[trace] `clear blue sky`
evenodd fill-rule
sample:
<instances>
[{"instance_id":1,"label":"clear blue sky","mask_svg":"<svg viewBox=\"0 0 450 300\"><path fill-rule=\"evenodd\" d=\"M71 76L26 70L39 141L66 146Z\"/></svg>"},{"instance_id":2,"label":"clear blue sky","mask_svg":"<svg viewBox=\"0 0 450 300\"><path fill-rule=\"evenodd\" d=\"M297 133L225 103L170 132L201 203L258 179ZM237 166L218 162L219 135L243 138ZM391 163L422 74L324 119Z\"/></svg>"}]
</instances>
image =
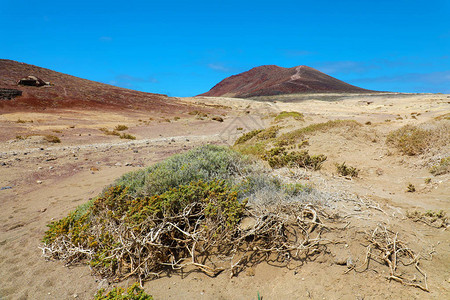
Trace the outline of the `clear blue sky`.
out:
<instances>
[{"instance_id":1,"label":"clear blue sky","mask_svg":"<svg viewBox=\"0 0 450 300\"><path fill-rule=\"evenodd\" d=\"M439 92L450 93L450 0L414 1L392 0L287 1L283 0L235 1L133 1L94 1L60 1L0 0L0 57L32 64L80 77L129 88L178 96L191 96L207 91L222 79L260 65L273 64L285 67L308 65L344 81L369 89L405 92Z\"/></svg>"}]
</instances>

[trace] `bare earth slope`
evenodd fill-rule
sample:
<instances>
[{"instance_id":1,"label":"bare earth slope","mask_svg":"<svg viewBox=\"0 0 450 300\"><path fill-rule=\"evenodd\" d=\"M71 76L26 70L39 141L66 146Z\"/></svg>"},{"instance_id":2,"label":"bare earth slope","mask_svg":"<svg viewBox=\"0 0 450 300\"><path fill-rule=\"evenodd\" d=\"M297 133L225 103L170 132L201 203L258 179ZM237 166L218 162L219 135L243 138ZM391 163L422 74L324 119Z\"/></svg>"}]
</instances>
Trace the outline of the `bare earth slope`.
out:
<instances>
[{"instance_id":1,"label":"bare earth slope","mask_svg":"<svg viewBox=\"0 0 450 300\"><path fill-rule=\"evenodd\" d=\"M216 97L223 96L228 97L245 98L259 96L265 96L285 94L325 92L341 92L354 93L369 92L369 91L346 83L307 66L299 66L291 68L284 68L273 65L267 65L254 68L246 72L231 76L223 80L206 93L199 96L212 96Z\"/></svg>"},{"instance_id":2,"label":"bare earth slope","mask_svg":"<svg viewBox=\"0 0 450 300\"><path fill-rule=\"evenodd\" d=\"M0 59L0 88L18 89L22 91L23 95L12 100L0 100L0 110L61 108L68 107L105 107L128 108L146 108L150 109L173 105L170 98L165 95L141 92L117 87L76 77L47 69L36 66L9 60ZM28 86L18 86L17 82L22 78L30 75L38 77L47 82L51 82L51 86L36 87Z\"/></svg>"}]
</instances>

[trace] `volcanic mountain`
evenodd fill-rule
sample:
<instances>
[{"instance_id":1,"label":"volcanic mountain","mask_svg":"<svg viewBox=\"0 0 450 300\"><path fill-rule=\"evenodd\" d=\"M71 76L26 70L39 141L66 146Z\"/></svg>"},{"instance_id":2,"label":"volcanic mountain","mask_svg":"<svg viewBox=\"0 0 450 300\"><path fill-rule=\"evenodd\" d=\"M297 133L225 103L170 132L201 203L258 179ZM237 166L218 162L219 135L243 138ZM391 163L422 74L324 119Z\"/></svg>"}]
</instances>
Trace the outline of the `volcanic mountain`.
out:
<instances>
[{"instance_id":1,"label":"volcanic mountain","mask_svg":"<svg viewBox=\"0 0 450 300\"><path fill-rule=\"evenodd\" d=\"M325 93L329 92L350 93L372 92L372 91L360 88L346 83L310 67L306 66L300 66L289 68L285 68L274 65L266 65L264 66L256 67L248 71L228 77L220 82L209 91L198 96L220 96L241 98L245 98L259 96L267 96L285 94L308 93Z\"/></svg>"},{"instance_id":2,"label":"volcanic mountain","mask_svg":"<svg viewBox=\"0 0 450 300\"><path fill-rule=\"evenodd\" d=\"M141 92L118 87L84 79L65 74L36 66L9 60L0 59L0 89L17 90L21 91L22 95L13 98L9 100L5 99L0 99L0 109L36 109L59 108L90 108L97 107L102 108L125 109L146 109L169 110L179 105L173 102L172 99L165 95ZM18 81L27 76L40 78L44 82L48 82L51 84L38 87L18 85Z\"/></svg>"}]
</instances>

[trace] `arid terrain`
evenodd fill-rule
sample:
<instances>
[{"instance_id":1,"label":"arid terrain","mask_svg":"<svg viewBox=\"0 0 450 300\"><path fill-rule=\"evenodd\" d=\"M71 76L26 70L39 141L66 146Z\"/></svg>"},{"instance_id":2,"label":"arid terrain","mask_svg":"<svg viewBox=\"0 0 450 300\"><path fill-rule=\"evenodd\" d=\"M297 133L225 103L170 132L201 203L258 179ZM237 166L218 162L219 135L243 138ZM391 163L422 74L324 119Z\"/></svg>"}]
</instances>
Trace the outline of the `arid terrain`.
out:
<instances>
[{"instance_id":1,"label":"arid terrain","mask_svg":"<svg viewBox=\"0 0 450 300\"><path fill-rule=\"evenodd\" d=\"M312 154L323 154L328 157L320 170L293 167L273 169L274 176L311 186L318 191L315 199L331 217L323 238L327 243L321 252L290 263L286 266L262 262L234 276L225 271L213 278L201 272L174 272L144 283L144 289L156 299L257 299L258 294L264 299L446 299L450 297L450 236L447 219L438 211L450 212L450 175L448 171L429 173L433 168L442 167L441 161L450 155L449 134L450 94L395 94L383 93L341 94L314 94L267 96L256 100L220 97L166 98L154 105L139 109L114 105L110 108L101 106L91 107L63 105L45 109L38 105L31 109L21 109L22 105L14 107L10 103L0 108L0 299L92 299L98 289L112 287L107 281L93 275L86 264L66 267L62 261L46 261L42 256L41 241L49 223L64 217L78 206L93 198L122 174L156 163L171 155L205 144L233 145L237 138L253 130L278 126L277 138L299 129L336 120L354 120L351 126L333 125L317 131L308 131L301 146ZM389 268L385 262L368 258L368 239L376 228L387 231L408 247L420 262L418 269L411 265L399 265L399 272L412 279L407 285L393 279L389 280ZM436 137L424 152L407 155L387 141L390 133L406 125L418 126L431 131ZM338 175L335 164L345 163L360 170L356 177ZM302 118L284 117L283 112L298 112ZM126 286L137 281L132 276L118 285ZM34 87L27 87L34 95L39 95Z\"/></svg>"}]
</instances>

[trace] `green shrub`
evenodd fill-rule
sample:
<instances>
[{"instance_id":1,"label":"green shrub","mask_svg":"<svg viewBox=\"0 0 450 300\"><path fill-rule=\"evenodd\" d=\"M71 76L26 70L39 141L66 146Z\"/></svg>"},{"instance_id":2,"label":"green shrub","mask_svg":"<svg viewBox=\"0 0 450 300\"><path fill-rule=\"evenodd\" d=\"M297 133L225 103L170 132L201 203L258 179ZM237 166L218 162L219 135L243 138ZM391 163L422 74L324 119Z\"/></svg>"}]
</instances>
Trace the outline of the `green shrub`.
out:
<instances>
[{"instance_id":1,"label":"green shrub","mask_svg":"<svg viewBox=\"0 0 450 300\"><path fill-rule=\"evenodd\" d=\"M146 294L144 290L140 288L139 284L136 283L126 289L119 287L112 288L112 290L105 294L105 290L101 289L95 294L94 300L153 300L153 296Z\"/></svg>"},{"instance_id":2,"label":"green shrub","mask_svg":"<svg viewBox=\"0 0 450 300\"><path fill-rule=\"evenodd\" d=\"M337 170L337 173L342 176L358 177L359 171L357 168L345 165L345 162L341 164L336 163L335 165Z\"/></svg>"}]
</instances>

